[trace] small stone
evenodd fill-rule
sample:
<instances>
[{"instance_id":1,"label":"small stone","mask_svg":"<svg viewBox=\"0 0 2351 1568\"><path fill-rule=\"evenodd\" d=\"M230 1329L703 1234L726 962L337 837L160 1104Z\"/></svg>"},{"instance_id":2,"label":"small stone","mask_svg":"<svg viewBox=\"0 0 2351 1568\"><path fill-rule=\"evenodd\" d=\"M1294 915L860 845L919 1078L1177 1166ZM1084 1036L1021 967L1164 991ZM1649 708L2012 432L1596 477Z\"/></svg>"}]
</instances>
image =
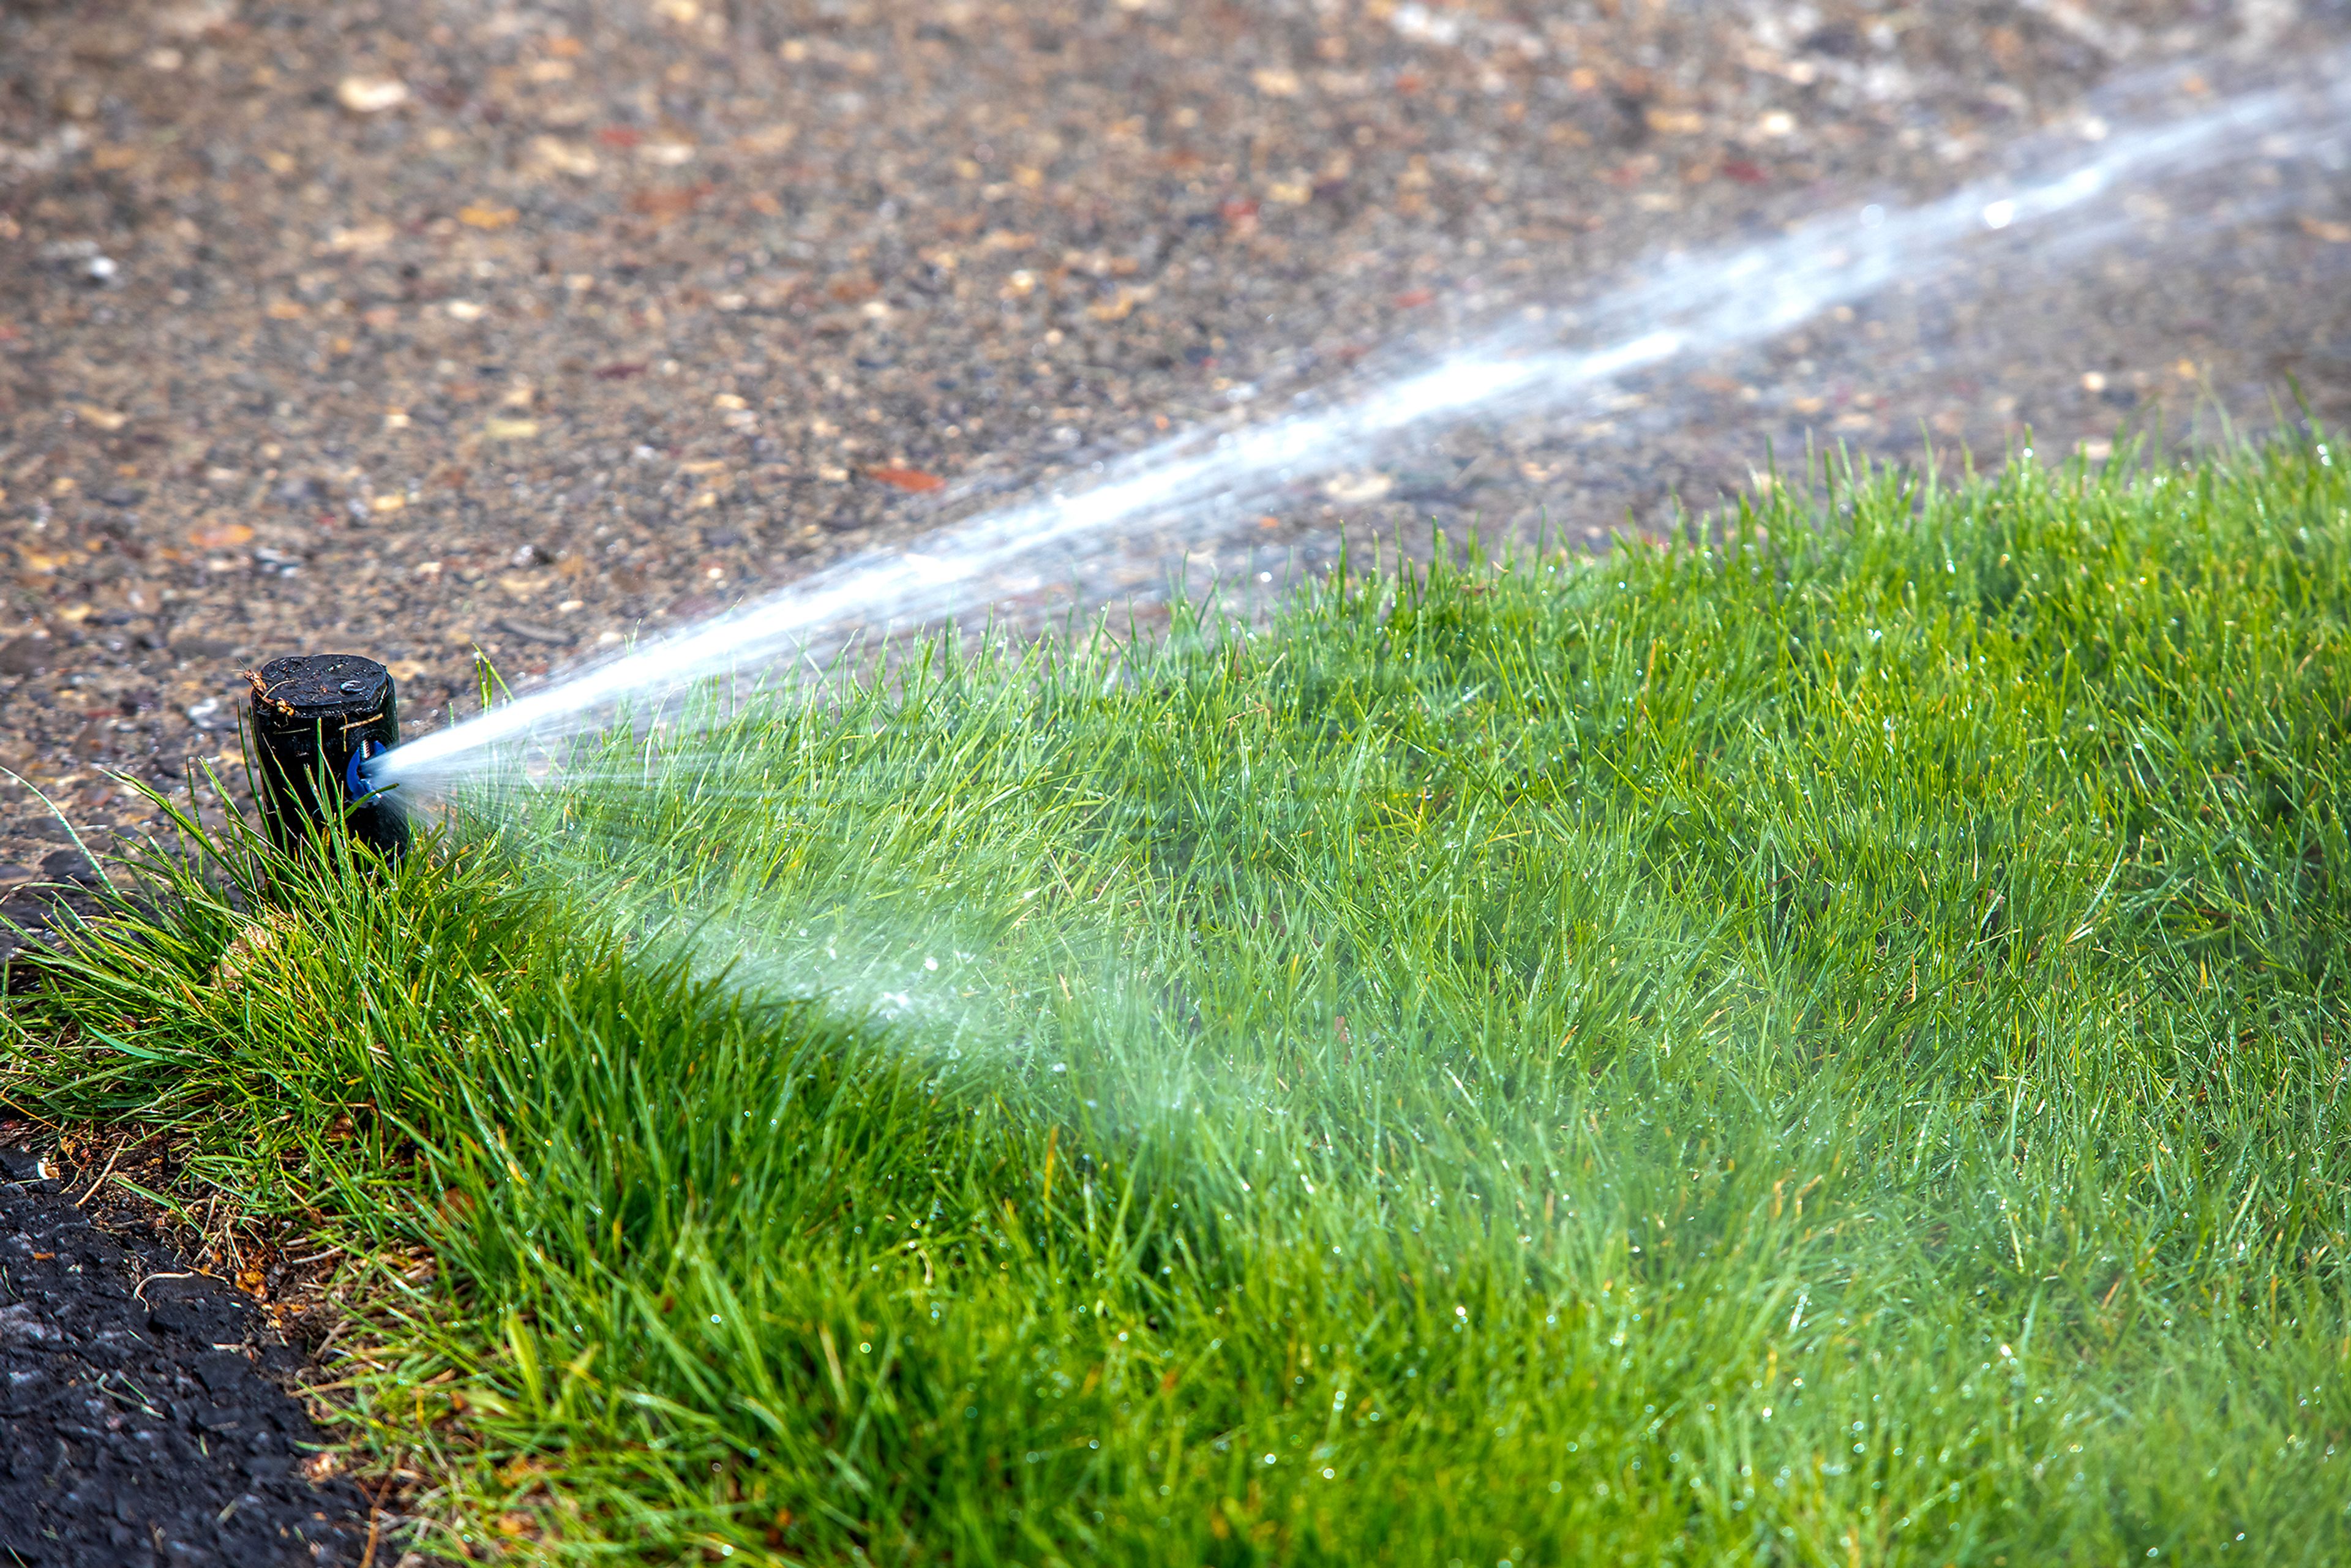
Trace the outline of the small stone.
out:
<instances>
[{"instance_id":1,"label":"small stone","mask_svg":"<svg viewBox=\"0 0 2351 1568\"><path fill-rule=\"evenodd\" d=\"M336 89L337 99L346 110L355 114L371 115L396 108L409 100L410 91L405 83L395 78L353 74L341 79Z\"/></svg>"},{"instance_id":2,"label":"small stone","mask_svg":"<svg viewBox=\"0 0 2351 1568\"><path fill-rule=\"evenodd\" d=\"M47 667L50 643L48 638L22 635L0 644L0 675L25 675L37 673Z\"/></svg>"},{"instance_id":3,"label":"small stone","mask_svg":"<svg viewBox=\"0 0 2351 1568\"><path fill-rule=\"evenodd\" d=\"M44 857L40 869L45 877L53 881L91 884L103 880L102 875L91 863L88 856L78 850L56 851Z\"/></svg>"}]
</instances>

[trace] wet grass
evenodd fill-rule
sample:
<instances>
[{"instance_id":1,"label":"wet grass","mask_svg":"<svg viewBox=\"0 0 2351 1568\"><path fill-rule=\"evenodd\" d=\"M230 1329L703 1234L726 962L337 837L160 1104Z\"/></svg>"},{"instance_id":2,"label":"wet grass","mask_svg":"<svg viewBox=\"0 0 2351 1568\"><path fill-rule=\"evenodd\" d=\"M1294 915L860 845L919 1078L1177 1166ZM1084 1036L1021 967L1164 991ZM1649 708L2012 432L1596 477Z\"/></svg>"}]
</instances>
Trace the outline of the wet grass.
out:
<instances>
[{"instance_id":1,"label":"wet grass","mask_svg":"<svg viewBox=\"0 0 2351 1568\"><path fill-rule=\"evenodd\" d=\"M2294 441L2210 466L2100 475L2026 465L1942 490L1885 474L1728 519L1714 548L1352 580L1246 637L1190 621L1137 652L918 660L893 690L762 699L604 745L559 792L505 798L473 834L380 877L303 873L236 838L214 846L252 907L182 876L166 914L87 936L77 972L7 1020L12 1097L52 1115L168 1124L235 1203L350 1249L372 1319L340 1367L359 1440L433 1477L426 1501L477 1556L765 1562L2107 1563L2339 1562L2351 1553L2345 1099L2351 484L2323 445Z\"/></svg>"}]
</instances>

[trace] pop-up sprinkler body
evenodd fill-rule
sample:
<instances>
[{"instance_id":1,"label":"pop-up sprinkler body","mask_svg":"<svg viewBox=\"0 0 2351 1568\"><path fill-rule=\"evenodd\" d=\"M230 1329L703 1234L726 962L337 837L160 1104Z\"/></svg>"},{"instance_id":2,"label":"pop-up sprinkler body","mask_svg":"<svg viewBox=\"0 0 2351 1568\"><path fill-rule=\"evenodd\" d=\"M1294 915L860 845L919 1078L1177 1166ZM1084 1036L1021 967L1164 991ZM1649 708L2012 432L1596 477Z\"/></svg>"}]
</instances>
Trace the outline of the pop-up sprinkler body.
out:
<instances>
[{"instance_id":1,"label":"pop-up sprinkler body","mask_svg":"<svg viewBox=\"0 0 2351 1568\"><path fill-rule=\"evenodd\" d=\"M273 842L290 852L317 841L329 821L341 820L357 840L392 858L405 850L410 836L404 814L386 792L372 789L366 777L368 762L400 741L396 694L391 674L381 664L354 654L283 656L264 665L251 676L253 729L261 768L261 806L265 826Z\"/></svg>"}]
</instances>

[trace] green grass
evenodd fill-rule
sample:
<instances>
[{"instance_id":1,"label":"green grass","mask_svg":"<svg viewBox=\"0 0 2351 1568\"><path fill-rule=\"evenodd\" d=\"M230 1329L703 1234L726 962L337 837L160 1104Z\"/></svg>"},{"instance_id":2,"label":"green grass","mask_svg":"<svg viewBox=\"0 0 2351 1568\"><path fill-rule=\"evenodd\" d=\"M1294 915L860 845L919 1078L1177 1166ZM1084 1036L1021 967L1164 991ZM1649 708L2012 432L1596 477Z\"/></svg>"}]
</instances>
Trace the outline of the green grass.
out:
<instances>
[{"instance_id":1,"label":"green grass","mask_svg":"<svg viewBox=\"0 0 2351 1568\"><path fill-rule=\"evenodd\" d=\"M234 985L217 961L257 918L181 873L167 914L89 935L78 972L6 1022L13 1099L57 1118L129 1118L176 1130L201 1181L361 1256L347 1391L358 1441L433 1477L427 1505L484 1554L602 1561L1221 1563L2320 1563L2350 1559L2351 1145L2345 1137L2351 483L2322 445L2292 441L2212 465L2090 474L2031 465L1941 491L1883 474L1726 518L1715 547L1350 580L1244 636L1186 617L1146 648L917 659L890 688L758 698L584 757L563 791L507 799L475 831L387 876L308 876L233 840L214 847L256 907L290 911ZM423 1283L393 1272L413 1246L439 1260Z\"/></svg>"}]
</instances>

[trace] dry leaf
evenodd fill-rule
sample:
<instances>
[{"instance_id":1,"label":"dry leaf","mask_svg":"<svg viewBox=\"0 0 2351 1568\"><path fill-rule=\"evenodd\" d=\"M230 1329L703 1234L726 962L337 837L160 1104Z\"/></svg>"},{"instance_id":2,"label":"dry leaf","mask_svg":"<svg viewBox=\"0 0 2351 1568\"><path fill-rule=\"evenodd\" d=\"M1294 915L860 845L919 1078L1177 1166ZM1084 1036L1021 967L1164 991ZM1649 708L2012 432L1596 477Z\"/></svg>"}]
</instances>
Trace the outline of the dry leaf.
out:
<instances>
[{"instance_id":1,"label":"dry leaf","mask_svg":"<svg viewBox=\"0 0 2351 1568\"><path fill-rule=\"evenodd\" d=\"M500 229L515 223L519 214L513 208L477 203L462 207L456 214L460 222L467 225L485 230Z\"/></svg>"},{"instance_id":2,"label":"dry leaf","mask_svg":"<svg viewBox=\"0 0 2351 1568\"><path fill-rule=\"evenodd\" d=\"M943 478L918 469L893 467L877 467L867 470L869 477L907 491L920 493L936 491L945 487L946 482Z\"/></svg>"},{"instance_id":3,"label":"dry leaf","mask_svg":"<svg viewBox=\"0 0 2351 1568\"><path fill-rule=\"evenodd\" d=\"M693 186L678 188L651 188L636 192L630 197L629 205L632 212L664 223L688 214L714 187L706 182Z\"/></svg>"},{"instance_id":4,"label":"dry leaf","mask_svg":"<svg viewBox=\"0 0 2351 1568\"><path fill-rule=\"evenodd\" d=\"M733 144L737 152L754 156L772 155L786 151L797 136L797 126L788 123L780 123L739 136Z\"/></svg>"},{"instance_id":5,"label":"dry leaf","mask_svg":"<svg viewBox=\"0 0 2351 1568\"><path fill-rule=\"evenodd\" d=\"M250 924L229 944L215 966L215 978L225 988L237 989L261 956L273 947L280 936L293 929L296 923L289 914L279 910L269 915L265 920Z\"/></svg>"}]
</instances>

